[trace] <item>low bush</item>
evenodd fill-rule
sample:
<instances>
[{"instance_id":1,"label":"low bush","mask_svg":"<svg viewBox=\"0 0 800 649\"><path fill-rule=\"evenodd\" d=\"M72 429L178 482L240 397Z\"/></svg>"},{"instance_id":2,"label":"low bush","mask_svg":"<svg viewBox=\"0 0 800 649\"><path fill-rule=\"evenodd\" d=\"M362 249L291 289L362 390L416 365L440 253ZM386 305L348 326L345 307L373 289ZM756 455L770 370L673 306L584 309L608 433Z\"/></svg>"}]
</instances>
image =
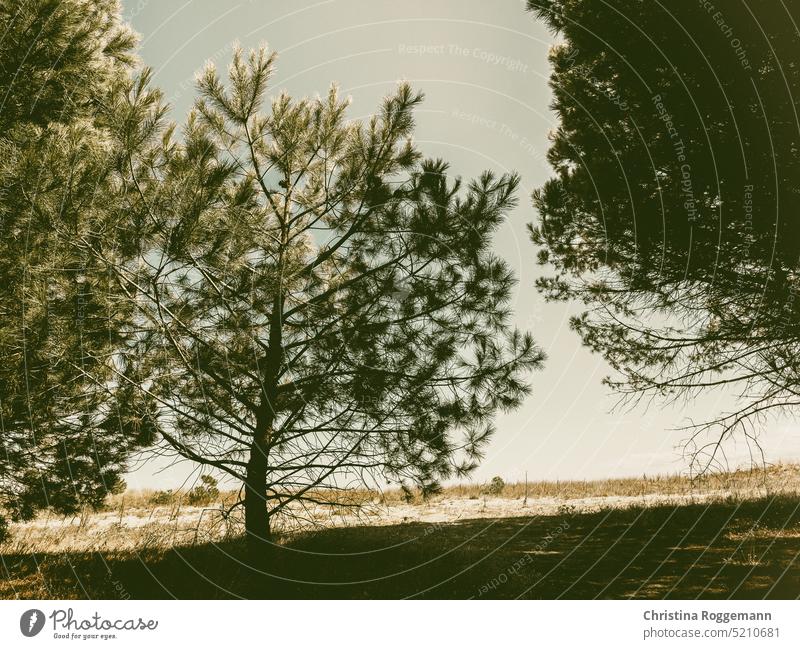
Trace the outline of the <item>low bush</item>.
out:
<instances>
[{"instance_id":1,"label":"low bush","mask_svg":"<svg viewBox=\"0 0 800 649\"><path fill-rule=\"evenodd\" d=\"M483 492L488 495L498 496L502 494L504 490L506 485L504 480L498 476L494 476Z\"/></svg>"},{"instance_id":2,"label":"low bush","mask_svg":"<svg viewBox=\"0 0 800 649\"><path fill-rule=\"evenodd\" d=\"M201 484L195 486L187 493L186 500L187 504L195 506L209 504L217 500L220 494L218 487L218 481L213 477L209 475L202 475L200 479Z\"/></svg>"}]
</instances>

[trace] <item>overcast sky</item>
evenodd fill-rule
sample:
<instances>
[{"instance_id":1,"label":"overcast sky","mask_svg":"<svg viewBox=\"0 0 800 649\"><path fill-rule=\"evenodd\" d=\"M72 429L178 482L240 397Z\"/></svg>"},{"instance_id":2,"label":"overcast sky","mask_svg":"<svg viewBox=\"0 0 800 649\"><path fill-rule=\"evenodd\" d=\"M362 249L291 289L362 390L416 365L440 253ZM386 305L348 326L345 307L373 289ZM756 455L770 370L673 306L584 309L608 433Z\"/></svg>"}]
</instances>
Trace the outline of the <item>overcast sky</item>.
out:
<instances>
[{"instance_id":1,"label":"overcast sky","mask_svg":"<svg viewBox=\"0 0 800 649\"><path fill-rule=\"evenodd\" d=\"M488 168L500 171L516 170L522 177L521 203L496 235L496 251L516 269L519 280L515 301L517 325L531 331L550 357L545 370L532 376L533 393L519 411L498 418L497 433L475 478L482 481L501 474L506 480L531 479L593 478L685 471L680 444L686 433L674 430L691 417L697 420L719 413L727 404L725 393L707 393L701 401L687 406L613 411L616 399L600 381L610 370L602 359L583 349L567 323L576 306L545 304L532 285L536 277L547 272L535 264L535 249L526 235L526 224L536 219L529 194L550 175L545 159L548 132L556 126L550 108L547 53L554 37L527 12L520 0L407 0L401 3L369 0L328 0L321 2L262 0L230 1L208 0L123 0L125 15L142 37L140 53L173 108L172 118L182 122L195 97L194 74L211 58L223 71L230 60L232 44L237 41L247 48L266 43L279 54L272 92L286 90L293 95L323 94L334 80L352 100L350 117L367 117L402 78L427 95L419 114L416 141L426 155L450 160L453 173L469 178ZM771 424L762 439L768 461L800 457L800 438L795 424L785 421ZM151 462L128 477L131 488L175 486L193 469L188 464L160 472ZM744 462L749 455L744 443L730 449L732 463Z\"/></svg>"}]
</instances>

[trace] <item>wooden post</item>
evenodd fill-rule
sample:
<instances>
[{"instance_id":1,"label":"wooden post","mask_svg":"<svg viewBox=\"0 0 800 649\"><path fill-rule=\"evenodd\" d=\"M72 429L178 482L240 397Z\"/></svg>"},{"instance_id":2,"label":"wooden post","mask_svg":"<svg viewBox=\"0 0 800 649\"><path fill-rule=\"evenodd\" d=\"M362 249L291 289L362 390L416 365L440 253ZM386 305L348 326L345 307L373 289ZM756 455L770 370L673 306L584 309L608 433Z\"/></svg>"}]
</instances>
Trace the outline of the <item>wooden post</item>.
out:
<instances>
[{"instance_id":1,"label":"wooden post","mask_svg":"<svg viewBox=\"0 0 800 649\"><path fill-rule=\"evenodd\" d=\"M527 470L525 473L525 494L523 503L523 507L527 507L528 491L528 481Z\"/></svg>"}]
</instances>

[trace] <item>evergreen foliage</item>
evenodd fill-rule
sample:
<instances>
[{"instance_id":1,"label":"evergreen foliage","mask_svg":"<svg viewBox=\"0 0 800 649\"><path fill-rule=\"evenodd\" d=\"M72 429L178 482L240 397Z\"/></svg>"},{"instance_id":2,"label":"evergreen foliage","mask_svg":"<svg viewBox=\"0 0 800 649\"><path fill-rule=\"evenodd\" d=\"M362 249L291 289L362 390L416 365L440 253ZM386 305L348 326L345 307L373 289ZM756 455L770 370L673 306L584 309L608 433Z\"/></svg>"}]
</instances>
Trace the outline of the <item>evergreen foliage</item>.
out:
<instances>
[{"instance_id":1,"label":"evergreen foliage","mask_svg":"<svg viewBox=\"0 0 800 649\"><path fill-rule=\"evenodd\" d=\"M0 284L0 509L16 520L31 518L41 508L50 507L65 514L100 504L108 492L119 487L129 453L136 447L154 442L153 430L142 423L137 409L118 411L108 389L115 383L112 358L123 345L132 314L130 305L119 299L115 280L86 248L114 247L107 227L119 210L116 171L121 146L115 137L116 117L109 108L136 64L131 53L136 39L120 21L118 3L107 0L32 0L22 3L0 2Z\"/></svg>"},{"instance_id":2,"label":"evergreen foliage","mask_svg":"<svg viewBox=\"0 0 800 649\"><path fill-rule=\"evenodd\" d=\"M554 268L556 273L538 281L539 290L551 300L581 300L588 309L571 322L588 347L603 354L619 374L607 381L631 401L658 396L673 399L713 387L733 388L743 397L734 410L693 429L698 470L707 469L725 439L737 432L753 438L764 415L798 406L800 331L800 190L800 123L796 106L800 88L800 36L792 6L763 0L729 3L654 3L637 1L530 0L529 9L548 23L563 41L551 51L553 107L560 119L548 155L556 174L533 195L541 220L531 228L533 241L540 246L539 261ZM714 431L710 438L695 434Z\"/></svg>"}]
</instances>

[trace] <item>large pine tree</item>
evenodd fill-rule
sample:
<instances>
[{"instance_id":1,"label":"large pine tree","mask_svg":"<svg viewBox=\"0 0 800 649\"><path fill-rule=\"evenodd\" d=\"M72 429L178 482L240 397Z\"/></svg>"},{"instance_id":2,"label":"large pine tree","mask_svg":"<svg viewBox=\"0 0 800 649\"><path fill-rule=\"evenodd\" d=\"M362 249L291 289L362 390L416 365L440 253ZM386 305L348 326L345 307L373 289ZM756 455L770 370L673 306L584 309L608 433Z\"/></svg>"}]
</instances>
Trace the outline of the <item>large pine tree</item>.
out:
<instances>
[{"instance_id":1,"label":"large pine tree","mask_svg":"<svg viewBox=\"0 0 800 649\"><path fill-rule=\"evenodd\" d=\"M114 270L139 314L139 338L122 363L131 374L119 380L156 401L159 431L178 456L227 474L243 485L246 530L254 550L260 553L276 516L300 516L305 505L341 502L341 492L353 486L391 481L433 492L441 478L471 471L491 434L494 413L516 407L527 392L526 373L542 363L543 355L530 338L509 324L513 273L491 250L492 234L515 203L518 176L487 173L466 185L448 176L446 162L422 159L412 141L413 111L422 99L404 84L384 100L377 114L365 122L347 120L346 103L333 89L323 98L298 100L279 93L265 106L273 56L262 50L248 54L236 51L226 84L211 67L199 77L200 98L177 143L170 128L159 123L159 101L143 90L137 120L128 120L137 138L146 133L148 152L129 161L134 174L128 189L129 213L142 214L143 231L130 233L143 251L137 263L117 263ZM112 261L100 250L94 251L103 264Z\"/></svg>"}]
</instances>

